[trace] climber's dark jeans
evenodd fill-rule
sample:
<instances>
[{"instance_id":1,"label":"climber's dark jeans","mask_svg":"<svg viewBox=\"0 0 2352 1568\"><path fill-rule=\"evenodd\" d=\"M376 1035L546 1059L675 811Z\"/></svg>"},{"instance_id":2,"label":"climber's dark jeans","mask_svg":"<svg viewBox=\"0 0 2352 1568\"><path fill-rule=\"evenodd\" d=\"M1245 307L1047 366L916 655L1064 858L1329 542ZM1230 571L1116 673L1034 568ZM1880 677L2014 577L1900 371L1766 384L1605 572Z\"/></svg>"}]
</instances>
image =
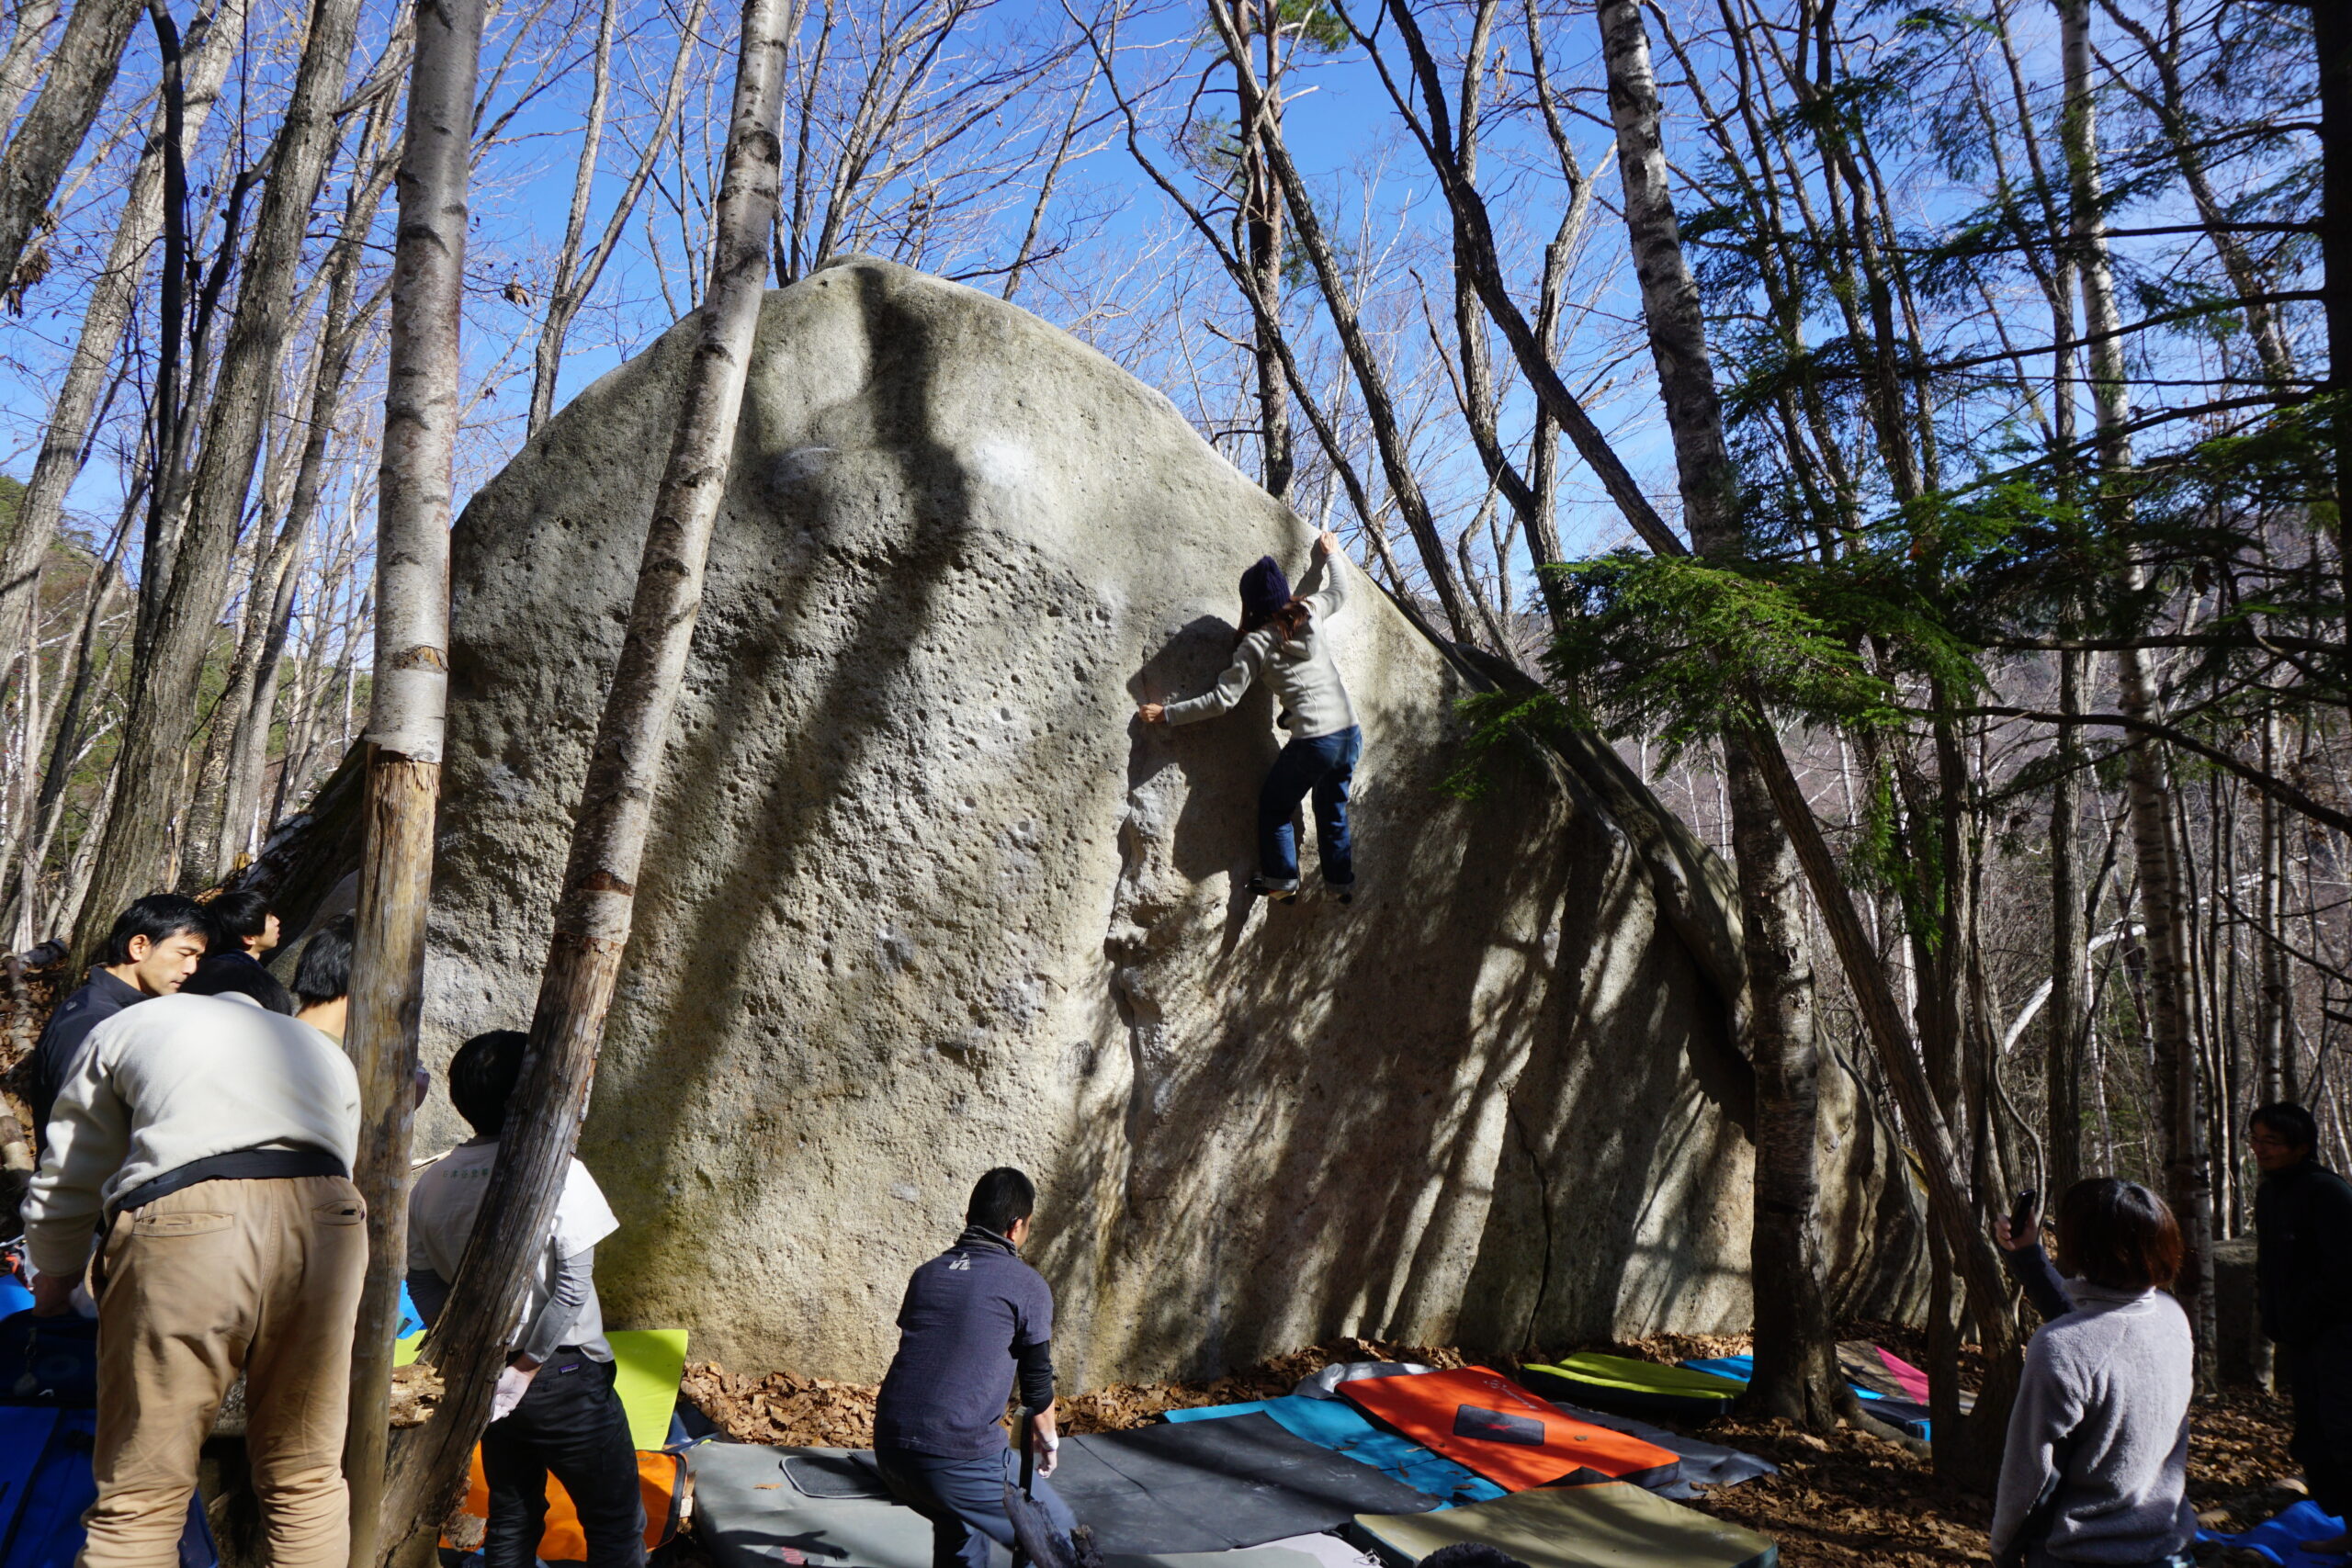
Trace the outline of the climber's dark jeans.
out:
<instances>
[{"instance_id":1,"label":"climber's dark jeans","mask_svg":"<svg viewBox=\"0 0 2352 1568\"><path fill-rule=\"evenodd\" d=\"M1004 1501L1007 1483L1019 1484L1019 1455L1010 1449L986 1459L955 1460L880 1447L876 1452L876 1467L887 1487L900 1503L927 1518L933 1527L933 1568L989 1568L990 1540L1011 1549L1014 1544L1013 1527ZM1069 1508L1043 1477L1033 1481L1032 1495L1054 1532L1067 1539L1077 1524Z\"/></svg>"},{"instance_id":2,"label":"climber's dark jeans","mask_svg":"<svg viewBox=\"0 0 2352 1568\"><path fill-rule=\"evenodd\" d=\"M610 1364L594 1361L577 1349L566 1347L542 1366L514 1412L485 1428L480 1448L490 1502L484 1546L487 1568L530 1568L545 1529L547 1478L551 1472L570 1495L586 1540L586 1568L644 1568L646 1526L635 1450Z\"/></svg>"},{"instance_id":3,"label":"climber's dark jeans","mask_svg":"<svg viewBox=\"0 0 2352 1568\"><path fill-rule=\"evenodd\" d=\"M1353 727L1329 735L1289 740L1278 756L1262 786L1259 805L1259 853L1261 876L1277 886L1295 885L1299 876L1293 818L1301 801L1312 794L1323 883L1336 888L1351 887L1355 880L1348 812L1351 781L1363 747L1361 728Z\"/></svg>"}]
</instances>

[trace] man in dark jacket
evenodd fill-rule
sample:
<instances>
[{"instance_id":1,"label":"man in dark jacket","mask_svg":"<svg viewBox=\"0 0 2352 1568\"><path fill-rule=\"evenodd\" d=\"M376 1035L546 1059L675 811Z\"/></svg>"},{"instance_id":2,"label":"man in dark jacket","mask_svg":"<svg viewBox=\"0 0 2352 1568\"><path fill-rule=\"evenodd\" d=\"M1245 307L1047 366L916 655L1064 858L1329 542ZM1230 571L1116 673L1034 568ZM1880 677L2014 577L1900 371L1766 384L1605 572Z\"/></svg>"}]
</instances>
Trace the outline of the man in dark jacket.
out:
<instances>
[{"instance_id":1,"label":"man in dark jacket","mask_svg":"<svg viewBox=\"0 0 2352 1568\"><path fill-rule=\"evenodd\" d=\"M2288 1376L2296 1425L2289 1450L2302 1467L2306 1486L2324 1510L2341 1518L2352 1505L2352 1184L2315 1162L2317 1129L2311 1112L2297 1104L2265 1105L2252 1114L2249 1144L2263 1177L2256 1196L2258 1303L2263 1332L2278 1346Z\"/></svg>"},{"instance_id":2,"label":"man in dark jacket","mask_svg":"<svg viewBox=\"0 0 2352 1568\"><path fill-rule=\"evenodd\" d=\"M876 1466L894 1496L932 1521L934 1531L933 1568L988 1568L989 1540L1012 1548L1015 1539L1004 1499L1007 1482L1018 1483L1018 1461L1001 1424L1009 1397L1018 1386L1036 1459L1034 1497L1054 1530L1067 1539L1075 1525L1072 1515L1045 1480L1057 1461L1050 1345L1054 1300L1046 1280L1018 1255L1030 1233L1035 1199L1034 1184L1018 1169L998 1168L980 1177L967 1207L967 1226L953 1247L914 1271L899 1316L901 1341L876 1398Z\"/></svg>"},{"instance_id":3,"label":"man in dark jacket","mask_svg":"<svg viewBox=\"0 0 2352 1568\"><path fill-rule=\"evenodd\" d=\"M134 902L117 919L87 983L57 1006L34 1047L28 1096L35 1119L34 1135L46 1147L46 1126L61 1088L77 1066L85 1041L97 1025L131 1004L176 992L194 971L209 947L211 926L205 909L192 899L174 894L153 894Z\"/></svg>"}]
</instances>

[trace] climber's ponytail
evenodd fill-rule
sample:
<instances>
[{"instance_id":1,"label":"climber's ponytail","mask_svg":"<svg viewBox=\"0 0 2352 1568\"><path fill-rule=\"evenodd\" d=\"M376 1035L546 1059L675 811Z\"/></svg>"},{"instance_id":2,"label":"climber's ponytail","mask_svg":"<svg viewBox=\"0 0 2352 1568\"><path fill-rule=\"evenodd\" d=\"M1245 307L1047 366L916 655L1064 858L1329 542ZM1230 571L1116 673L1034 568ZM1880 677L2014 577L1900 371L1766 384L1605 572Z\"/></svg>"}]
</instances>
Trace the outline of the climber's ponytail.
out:
<instances>
[{"instance_id":1,"label":"climber's ponytail","mask_svg":"<svg viewBox=\"0 0 2352 1568\"><path fill-rule=\"evenodd\" d=\"M1241 625L1235 637L1236 647L1259 628L1271 625L1277 629L1280 641L1295 640L1311 619L1311 608L1306 597L1292 597L1277 610L1262 615L1254 615L1245 609Z\"/></svg>"}]
</instances>

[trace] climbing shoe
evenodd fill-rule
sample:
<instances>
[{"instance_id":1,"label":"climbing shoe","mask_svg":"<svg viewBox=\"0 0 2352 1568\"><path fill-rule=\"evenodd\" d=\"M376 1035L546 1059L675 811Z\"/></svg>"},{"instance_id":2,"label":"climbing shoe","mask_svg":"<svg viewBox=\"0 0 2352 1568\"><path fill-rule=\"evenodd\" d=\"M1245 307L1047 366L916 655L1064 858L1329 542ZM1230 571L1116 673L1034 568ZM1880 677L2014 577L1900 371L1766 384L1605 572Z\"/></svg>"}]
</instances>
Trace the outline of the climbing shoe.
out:
<instances>
[{"instance_id":1,"label":"climbing shoe","mask_svg":"<svg viewBox=\"0 0 2352 1568\"><path fill-rule=\"evenodd\" d=\"M1248 886L1248 890L1253 895L1274 902L1287 904L1296 900L1300 886L1295 881L1287 883L1274 883L1262 876L1252 877Z\"/></svg>"},{"instance_id":2,"label":"climbing shoe","mask_svg":"<svg viewBox=\"0 0 2352 1568\"><path fill-rule=\"evenodd\" d=\"M1351 882L1340 885L1326 884L1327 890L1333 895L1340 905L1351 905L1355 893L1355 885Z\"/></svg>"}]
</instances>

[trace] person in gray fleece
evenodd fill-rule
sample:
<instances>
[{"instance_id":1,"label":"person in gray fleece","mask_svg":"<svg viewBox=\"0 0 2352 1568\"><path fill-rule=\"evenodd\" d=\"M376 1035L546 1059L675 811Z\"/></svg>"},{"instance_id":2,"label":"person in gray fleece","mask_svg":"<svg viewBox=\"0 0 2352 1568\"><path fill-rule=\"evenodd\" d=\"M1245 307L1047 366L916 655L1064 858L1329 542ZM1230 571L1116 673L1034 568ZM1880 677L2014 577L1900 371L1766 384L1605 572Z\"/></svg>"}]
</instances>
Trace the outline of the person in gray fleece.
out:
<instances>
[{"instance_id":1,"label":"person in gray fleece","mask_svg":"<svg viewBox=\"0 0 2352 1568\"><path fill-rule=\"evenodd\" d=\"M2031 1339L2007 1432L1990 1541L1996 1563L2047 1568L2080 1563L2152 1568L2187 1562L2197 1523L2186 1493L2188 1413L2193 1381L2191 1330L2180 1305L2165 1292L2178 1274L2185 1248L2176 1219L2161 1199L2138 1184L2105 1177L2078 1182L2062 1197L2057 1214L2058 1257L2075 1277L2063 1280L2041 1247L2037 1227L2014 1236L2005 1216L1994 1227L2008 1266L2048 1320Z\"/></svg>"},{"instance_id":2,"label":"person in gray fleece","mask_svg":"<svg viewBox=\"0 0 2352 1568\"><path fill-rule=\"evenodd\" d=\"M1259 875L1249 884L1251 892L1282 903L1294 899L1301 886L1293 818L1301 801L1312 795L1323 884L1344 904L1351 901L1356 882L1347 801L1363 747L1362 729L1336 665L1328 628L1347 603L1347 561L1335 533L1324 529L1315 543L1324 583L1319 591L1295 596L1278 563L1264 556L1241 577L1242 618L1231 662L1210 691L1188 701L1140 704L1144 722L1182 726L1229 712L1262 673L1283 705L1282 724L1292 733L1261 787L1258 814Z\"/></svg>"}]
</instances>

